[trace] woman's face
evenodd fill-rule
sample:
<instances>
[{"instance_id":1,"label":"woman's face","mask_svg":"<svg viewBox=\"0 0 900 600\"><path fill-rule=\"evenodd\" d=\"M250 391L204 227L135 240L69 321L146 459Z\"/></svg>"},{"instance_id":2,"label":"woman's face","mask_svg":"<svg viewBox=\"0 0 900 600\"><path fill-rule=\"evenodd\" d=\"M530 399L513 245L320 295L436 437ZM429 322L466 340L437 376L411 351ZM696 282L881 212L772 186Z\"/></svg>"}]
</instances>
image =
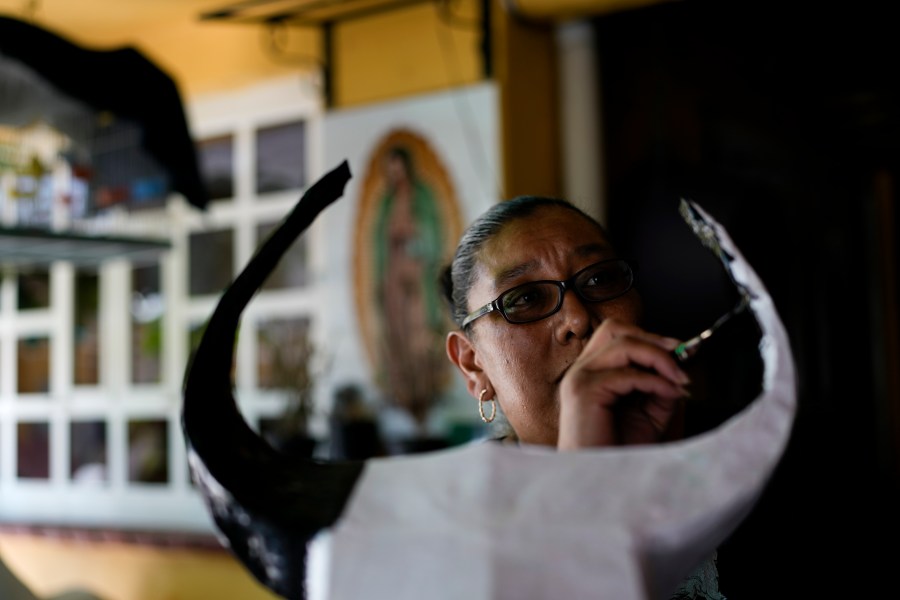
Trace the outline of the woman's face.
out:
<instances>
[{"instance_id":1,"label":"woman's face","mask_svg":"<svg viewBox=\"0 0 900 600\"><path fill-rule=\"evenodd\" d=\"M478 319L471 324L468 338L474 370L470 376L470 390L476 398L481 388L490 387L508 420L522 442L555 445L558 434L560 380L604 319L613 318L630 323L637 323L640 316L640 299L634 288L623 296L602 303L584 303L574 292L566 291L561 309L547 318L526 324L510 324L496 311ZM499 294L517 285L536 280L565 280L586 266L605 259L618 258L601 230L576 212L560 207L540 207L533 215L510 222L481 249L476 279L468 297L468 310L472 311L495 299ZM482 378L472 382L472 376Z\"/></svg>"}]
</instances>

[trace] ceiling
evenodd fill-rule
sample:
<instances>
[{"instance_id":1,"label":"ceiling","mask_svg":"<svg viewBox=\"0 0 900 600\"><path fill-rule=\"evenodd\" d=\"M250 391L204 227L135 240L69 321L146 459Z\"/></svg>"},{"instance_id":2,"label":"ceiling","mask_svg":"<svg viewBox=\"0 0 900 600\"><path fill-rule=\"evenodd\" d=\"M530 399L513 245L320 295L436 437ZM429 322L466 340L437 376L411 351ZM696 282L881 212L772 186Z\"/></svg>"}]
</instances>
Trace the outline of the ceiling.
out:
<instances>
[{"instance_id":1,"label":"ceiling","mask_svg":"<svg viewBox=\"0 0 900 600\"><path fill-rule=\"evenodd\" d=\"M299 71L317 69L319 64L308 58L322 52L316 27L291 27L293 56L306 56L306 61L289 63L271 53L271 40L266 40L266 28L259 24L258 15L272 15L284 10L304 9L309 18L289 20L290 24L308 25L342 12L373 9L398 8L431 0L0 0L0 15L32 22L75 43L94 49L111 49L123 46L134 46L172 76L178 83L185 98L234 89L267 79L294 75ZM528 18L556 18L595 14L655 3L662 0L493 0L512 13ZM227 19L203 19L204 15L235 6L248 9ZM467 0L444 0L451 3Z\"/></svg>"},{"instance_id":2,"label":"ceiling","mask_svg":"<svg viewBox=\"0 0 900 600\"><path fill-rule=\"evenodd\" d=\"M104 44L129 43L134 33L177 23L197 23L200 16L224 8L241 7L248 15L263 12L274 14L283 9L300 9L318 13L314 18L337 14L341 11L372 7L399 6L424 0L102 0L0 0L0 13L27 19L33 18L44 24L83 41ZM501 4L511 12L534 18L548 18L599 13L658 2L660 0L504 0Z\"/></svg>"},{"instance_id":3,"label":"ceiling","mask_svg":"<svg viewBox=\"0 0 900 600\"><path fill-rule=\"evenodd\" d=\"M34 20L43 26L83 44L106 46L132 43L136 32L149 31L166 25L197 22L200 13L223 6L224 0L0 0L0 13L26 20Z\"/></svg>"},{"instance_id":4,"label":"ceiling","mask_svg":"<svg viewBox=\"0 0 900 600\"><path fill-rule=\"evenodd\" d=\"M158 0L0 0L0 11L27 20L32 18L62 33L87 43L114 44L130 43L137 32L146 32L163 26L189 23L199 27L217 18L230 19L234 22L257 22L261 20L280 18L297 23L317 23L327 19L336 20L348 16L400 7L432 0Z\"/></svg>"}]
</instances>

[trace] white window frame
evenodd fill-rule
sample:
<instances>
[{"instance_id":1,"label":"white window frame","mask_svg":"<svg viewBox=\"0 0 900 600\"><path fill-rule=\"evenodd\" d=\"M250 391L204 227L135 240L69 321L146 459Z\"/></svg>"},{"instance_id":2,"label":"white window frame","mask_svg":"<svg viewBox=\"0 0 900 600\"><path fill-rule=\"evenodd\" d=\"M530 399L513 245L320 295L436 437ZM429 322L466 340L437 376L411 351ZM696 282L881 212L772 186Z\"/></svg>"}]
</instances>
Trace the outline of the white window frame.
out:
<instances>
[{"instance_id":1,"label":"white window frame","mask_svg":"<svg viewBox=\"0 0 900 600\"><path fill-rule=\"evenodd\" d=\"M131 261L113 258L100 265L100 383L94 387L72 385L72 332L74 265L64 260L51 264L51 305L46 309L17 312L15 274L7 271L0 283L0 524L19 524L212 532L215 528L198 492L190 483L180 422L181 390L189 353L188 327L210 317L219 295L190 298L187 287L187 244L190 233L223 226L235 232L235 276L256 251L256 225L283 219L304 190L291 190L255 197L254 132L259 128L297 120L305 120L307 185L320 176L322 165L322 107L314 80L292 75L238 91L198 98L186 107L195 141L229 133L235 141L234 199L212 202L205 212L190 206L179 196L171 197L165 208L106 215L96 225L110 234L137 233L147 236L168 238L173 246L161 259L161 290L167 304L163 322L162 381L158 384L132 384L130 373L131 324L128 311L131 287ZM322 234L314 227L307 233L311 280L302 288L258 293L245 312L237 350L236 397L248 423L255 428L260 418L278 415L284 406L284 397L256 390L256 322L266 317L309 317L314 341L318 335L315 311L320 302L318 240ZM127 481L127 422L138 417L168 420L168 484L136 484ZM107 481L103 483L75 483L69 477L69 422L87 417L107 421ZM16 342L25 333L51 337L50 391L40 397L19 398L16 392ZM50 422L50 479L24 481L16 476L16 424L23 419Z\"/></svg>"}]
</instances>

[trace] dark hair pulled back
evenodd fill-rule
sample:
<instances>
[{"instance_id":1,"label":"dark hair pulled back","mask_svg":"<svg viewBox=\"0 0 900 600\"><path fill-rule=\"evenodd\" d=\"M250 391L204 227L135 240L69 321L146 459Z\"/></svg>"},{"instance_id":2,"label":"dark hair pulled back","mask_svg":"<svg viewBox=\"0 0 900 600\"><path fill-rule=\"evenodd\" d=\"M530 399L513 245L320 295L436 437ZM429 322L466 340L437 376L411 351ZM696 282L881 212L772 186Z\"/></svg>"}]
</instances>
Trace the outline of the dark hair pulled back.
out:
<instances>
[{"instance_id":1,"label":"dark hair pulled back","mask_svg":"<svg viewBox=\"0 0 900 600\"><path fill-rule=\"evenodd\" d=\"M461 237L451 263L443 269L440 280L441 290L453 321L458 327L468 314L468 297L475 278L475 270L479 254L485 243L497 235L508 224L514 221L532 215L537 209L548 206L564 208L573 211L596 225L602 231L606 231L596 220L571 203L563 199L543 196L523 195L495 204L470 224Z\"/></svg>"}]
</instances>

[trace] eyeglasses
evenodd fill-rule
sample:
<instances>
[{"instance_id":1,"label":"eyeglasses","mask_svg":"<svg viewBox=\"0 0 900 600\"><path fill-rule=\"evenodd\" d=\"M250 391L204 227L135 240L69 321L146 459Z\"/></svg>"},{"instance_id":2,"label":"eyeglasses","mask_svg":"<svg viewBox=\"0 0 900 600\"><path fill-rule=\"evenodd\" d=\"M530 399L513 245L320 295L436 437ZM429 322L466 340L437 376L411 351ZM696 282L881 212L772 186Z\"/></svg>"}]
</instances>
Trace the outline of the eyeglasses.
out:
<instances>
[{"instance_id":1,"label":"eyeglasses","mask_svg":"<svg viewBox=\"0 0 900 600\"><path fill-rule=\"evenodd\" d=\"M632 268L626 260L614 259L595 263L581 270L565 281L541 280L521 284L503 292L494 300L469 314L460 325L464 328L477 319L494 311L498 311L508 323L521 324L537 321L553 315L561 308L566 290L572 289L582 301L593 303L605 302L616 298L628 292L633 285L634 277Z\"/></svg>"}]
</instances>

